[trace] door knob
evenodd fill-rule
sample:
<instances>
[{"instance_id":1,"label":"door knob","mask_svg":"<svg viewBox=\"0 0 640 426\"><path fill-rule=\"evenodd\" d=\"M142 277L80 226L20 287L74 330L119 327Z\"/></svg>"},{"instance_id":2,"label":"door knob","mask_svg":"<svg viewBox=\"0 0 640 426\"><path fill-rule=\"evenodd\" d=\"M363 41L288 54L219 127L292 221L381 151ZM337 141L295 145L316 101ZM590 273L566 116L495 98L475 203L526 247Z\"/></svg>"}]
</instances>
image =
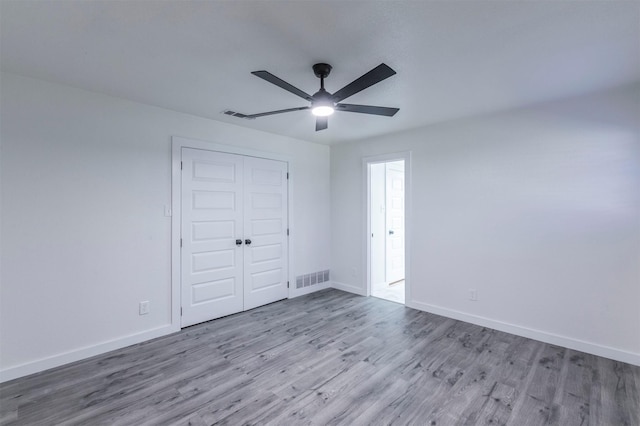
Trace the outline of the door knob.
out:
<instances>
[{"instance_id":1,"label":"door knob","mask_svg":"<svg viewBox=\"0 0 640 426\"><path fill-rule=\"evenodd\" d=\"M245 243L246 245L250 245L251 244L251 240L249 239L245 239Z\"/></svg>"},{"instance_id":2,"label":"door knob","mask_svg":"<svg viewBox=\"0 0 640 426\"><path fill-rule=\"evenodd\" d=\"M240 246L242 244L242 240L240 239L236 239L235 243L236 243L237 246Z\"/></svg>"},{"instance_id":3,"label":"door knob","mask_svg":"<svg viewBox=\"0 0 640 426\"><path fill-rule=\"evenodd\" d=\"M389 232L389 235L393 235L394 233L394 231L393 230L389 230L388 234Z\"/></svg>"}]
</instances>

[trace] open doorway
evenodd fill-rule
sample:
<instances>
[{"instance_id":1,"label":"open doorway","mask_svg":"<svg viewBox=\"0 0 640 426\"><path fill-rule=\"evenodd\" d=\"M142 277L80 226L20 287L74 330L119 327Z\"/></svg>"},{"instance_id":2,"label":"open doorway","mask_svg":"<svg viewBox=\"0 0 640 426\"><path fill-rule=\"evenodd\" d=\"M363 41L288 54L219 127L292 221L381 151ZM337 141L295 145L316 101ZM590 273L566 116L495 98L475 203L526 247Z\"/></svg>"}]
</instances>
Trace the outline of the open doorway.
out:
<instances>
[{"instance_id":1,"label":"open doorway","mask_svg":"<svg viewBox=\"0 0 640 426\"><path fill-rule=\"evenodd\" d=\"M405 160L394 160L369 164L369 204L370 244L370 257L369 261L370 269L370 295L399 303L405 303L405 171Z\"/></svg>"}]
</instances>

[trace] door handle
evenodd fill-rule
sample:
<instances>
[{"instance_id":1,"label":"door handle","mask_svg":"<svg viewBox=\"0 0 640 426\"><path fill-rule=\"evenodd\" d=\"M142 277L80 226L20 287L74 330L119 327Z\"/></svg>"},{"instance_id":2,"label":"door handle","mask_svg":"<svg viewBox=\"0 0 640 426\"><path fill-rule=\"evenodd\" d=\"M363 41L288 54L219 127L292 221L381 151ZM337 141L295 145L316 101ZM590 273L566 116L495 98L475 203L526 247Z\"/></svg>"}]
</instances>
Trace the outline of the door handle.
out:
<instances>
[{"instance_id":1,"label":"door handle","mask_svg":"<svg viewBox=\"0 0 640 426\"><path fill-rule=\"evenodd\" d=\"M236 239L235 244L236 242L237 247L238 246L242 245L242 240L240 239Z\"/></svg>"},{"instance_id":2,"label":"door handle","mask_svg":"<svg viewBox=\"0 0 640 426\"><path fill-rule=\"evenodd\" d=\"M249 239L245 239L245 243L246 245L250 245L251 244L251 240Z\"/></svg>"},{"instance_id":3,"label":"door handle","mask_svg":"<svg viewBox=\"0 0 640 426\"><path fill-rule=\"evenodd\" d=\"M392 230L390 230L388 231L389 235L393 235L394 233L394 231Z\"/></svg>"}]
</instances>

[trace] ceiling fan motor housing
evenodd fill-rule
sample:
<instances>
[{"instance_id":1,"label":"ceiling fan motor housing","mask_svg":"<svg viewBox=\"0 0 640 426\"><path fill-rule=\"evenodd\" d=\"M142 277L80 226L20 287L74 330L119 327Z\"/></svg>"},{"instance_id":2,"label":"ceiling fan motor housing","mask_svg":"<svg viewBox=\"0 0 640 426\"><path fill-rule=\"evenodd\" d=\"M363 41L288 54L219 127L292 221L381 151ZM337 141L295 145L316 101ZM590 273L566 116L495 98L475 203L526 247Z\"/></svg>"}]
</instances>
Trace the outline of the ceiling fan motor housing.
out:
<instances>
[{"instance_id":1,"label":"ceiling fan motor housing","mask_svg":"<svg viewBox=\"0 0 640 426\"><path fill-rule=\"evenodd\" d=\"M333 96L323 88L322 88L312 96L313 100L312 101L312 106L319 103L326 104L331 103L329 104L333 105Z\"/></svg>"}]
</instances>

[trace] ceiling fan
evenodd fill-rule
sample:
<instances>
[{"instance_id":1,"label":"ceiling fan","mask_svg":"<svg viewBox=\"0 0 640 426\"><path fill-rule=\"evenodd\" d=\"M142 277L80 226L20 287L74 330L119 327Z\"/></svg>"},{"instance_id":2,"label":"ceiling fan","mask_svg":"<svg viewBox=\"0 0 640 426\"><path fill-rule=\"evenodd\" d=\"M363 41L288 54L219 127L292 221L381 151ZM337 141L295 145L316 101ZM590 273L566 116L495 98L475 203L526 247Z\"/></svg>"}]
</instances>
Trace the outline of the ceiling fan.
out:
<instances>
[{"instance_id":1,"label":"ceiling fan","mask_svg":"<svg viewBox=\"0 0 640 426\"><path fill-rule=\"evenodd\" d=\"M353 112L393 117L400 109L396 108L341 103L341 101L397 73L394 70L383 63L373 69L347 85L333 94L326 91L324 87L324 79L329 76L332 69L331 65L324 63L319 63L312 66L315 75L320 79L320 90L313 95L308 94L270 73L264 70L251 72L252 74L310 102L310 106L298 107L248 115L228 110L223 112L227 115L247 119L253 119L265 116L310 109L316 117L316 131L328 129L328 117L335 111Z\"/></svg>"}]
</instances>

